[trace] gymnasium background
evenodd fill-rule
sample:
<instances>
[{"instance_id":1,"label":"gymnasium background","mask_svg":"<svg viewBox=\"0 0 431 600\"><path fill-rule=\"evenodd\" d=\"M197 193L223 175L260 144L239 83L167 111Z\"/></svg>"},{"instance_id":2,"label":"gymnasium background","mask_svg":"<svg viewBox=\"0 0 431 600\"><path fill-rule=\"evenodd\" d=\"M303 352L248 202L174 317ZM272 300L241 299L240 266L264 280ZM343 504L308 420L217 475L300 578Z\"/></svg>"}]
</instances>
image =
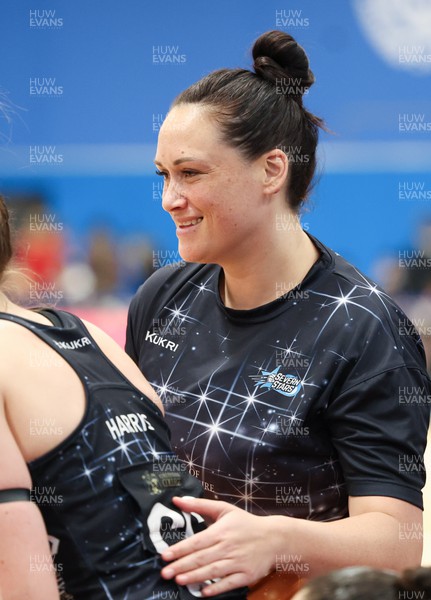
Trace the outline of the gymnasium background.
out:
<instances>
[{"instance_id":1,"label":"gymnasium background","mask_svg":"<svg viewBox=\"0 0 431 600\"><path fill-rule=\"evenodd\" d=\"M176 94L212 69L250 66L250 47L257 36L269 29L284 29L293 35L306 49L317 81L304 100L311 111L324 118L331 133L322 135L318 181L307 210L302 215L303 226L384 286L403 306L424 339L431 360L431 0L193 0L156 2L147 0L2 0L0 11L2 54L0 61L0 188L13 212L18 259L37 275L29 290L17 290L28 304L49 303L68 307L104 327L122 344L128 303L136 288L154 269L179 260L173 223L161 207L161 183L154 173L153 159L158 130ZM426 548L423 562L431 565L431 516L431 501L429 497L425 528Z\"/></svg>"}]
</instances>

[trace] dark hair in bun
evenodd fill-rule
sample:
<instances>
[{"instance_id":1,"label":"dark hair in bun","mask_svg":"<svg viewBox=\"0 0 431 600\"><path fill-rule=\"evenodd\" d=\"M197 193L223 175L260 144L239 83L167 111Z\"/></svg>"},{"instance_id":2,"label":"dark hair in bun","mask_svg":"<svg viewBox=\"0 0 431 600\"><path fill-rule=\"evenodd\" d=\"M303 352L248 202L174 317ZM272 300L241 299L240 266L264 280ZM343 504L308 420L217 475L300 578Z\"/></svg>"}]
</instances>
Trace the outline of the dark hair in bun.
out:
<instances>
[{"instance_id":1,"label":"dark hair in bun","mask_svg":"<svg viewBox=\"0 0 431 600\"><path fill-rule=\"evenodd\" d=\"M221 128L222 138L229 145L239 149L247 159L252 160L277 147L287 154L289 161L288 200L292 209L298 210L309 193L316 165L316 151L319 127L323 127L323 121L303 108L302 96L315 81L305 51L289 34L279 31L268 31L256 40L252 51L255 72L243 69L222 69L209 74L185 90L175 99L173 106L188 103L198 103L208 107Z\"/></svg>"},{"instance_id":2,"label":"dark hair in bun","mask_svg":"<svg viewBox=\"0 0 431 600\"><path fill-rule=\"evenodd\" d=\"M271 31L264 34L256 40L252 53L254 61L253 67L257 75L280 87L280 91L301 98L303 93L307 92L315 80L312 72L309 67L308 58L303 48L295 41L293 37L280 31Z\"/></svg>"}]
</instances>

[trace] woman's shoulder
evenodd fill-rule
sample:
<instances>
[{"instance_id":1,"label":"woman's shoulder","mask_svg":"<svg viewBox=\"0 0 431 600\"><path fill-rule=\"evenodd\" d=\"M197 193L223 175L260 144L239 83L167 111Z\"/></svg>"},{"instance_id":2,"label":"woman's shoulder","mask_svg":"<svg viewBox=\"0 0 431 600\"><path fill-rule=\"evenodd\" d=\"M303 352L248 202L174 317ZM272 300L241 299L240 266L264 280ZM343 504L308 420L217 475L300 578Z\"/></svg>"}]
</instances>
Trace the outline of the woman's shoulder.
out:
<instances>
[{"instance_id":1,"label":"woman's shoulder","mask_svg":"<svg viewBox=\"0 0 431 600\"><path fill-rule=\"evenodd\" d=\"M160 268L155 272L139 287L130 304L130 314L138 314L143 310L152 310L155 304L164 304L177 295L182 290L195 285L199 286L203 282L207 282L213 277L219 273L220 267L213 264L203 264L182 262Z\"/></svg>"},{"instance_id":2,"label":"woman's shoulder","mask_svg":"<svg viewBox=\"0 0 431 600\"><path fill-rule=\"evenodd\" d=\"M374 281L340 255L322 245L328 257L323 268L310 286L309 295L313 300L313 312L317 311L316 321L319 327L319 337L328 340L335 339L344 346L355 349L355 354L372 351L374 356L381 354L386 356L391 355L394 364L402 363L417 366L423 369L425 364L423 346L419 335L414 326L397 302Z\"/></svg>"},{"instance_id":3,"label":"woman's shoulder","mask_svg":"<svg viewBox=\"0 0 431 600\"><path fill-rule=\"evenodd\" d=\"M24 327L17 322L3 317L0 313L0 392L3 392L17 381L24 380L32 375L33 359L37 350L36 345L38 341L28 328Z\"/></svg>"},{"instance_id":4,"label":"woman's shoulder","mask_svg":"<svg viewBox=\"0 0 431 600\"><path fill-rule=\"evenodd\" d=\"M348 261L340 254L319 242L320 249L324 254L324 268L315 283L313 292L327 299L325 305L330 305L334 308L345 307L345 312L349 309L362 311L365 321L376 319L384 321L396 319L405 315L394 299L377 283L353 264Z\"/></svg>"},{"instance_id":5,"label":"woman's shoulder","mask_svg":"<svg viewBox=\"0 0 431 600\"><path fill-rule=\"evenodd\" d=\"M137 294L144 294L151 290L159 291L162 287L179 287L203 273L209 273L214 272L220 268L212 264L206 264L192 263L183 261L171 265L165 266L156 270L138 289Z\"/></svg>"},{"instance_id":6,"label":"woman's shoulder","mask_svg":"<svg viewBox=\"0 0 431 600\"><path fill-rule=\"evenodd\" d=\"M27 315L6 313L0 312L0 349L7 351L15 347L22 345L22 339L28 337L28 327L23 327L21 319L25 319L29 321L29 326L31 320Z\"/></svg>"}]
</instances>

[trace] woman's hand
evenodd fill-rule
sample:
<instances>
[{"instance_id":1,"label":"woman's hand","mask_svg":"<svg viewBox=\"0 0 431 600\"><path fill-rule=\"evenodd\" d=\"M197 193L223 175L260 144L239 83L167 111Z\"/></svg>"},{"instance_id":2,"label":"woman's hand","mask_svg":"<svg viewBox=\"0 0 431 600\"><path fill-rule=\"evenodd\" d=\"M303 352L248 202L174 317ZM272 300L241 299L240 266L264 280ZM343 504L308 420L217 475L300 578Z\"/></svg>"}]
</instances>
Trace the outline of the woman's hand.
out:
<instances>
[{"instance_id":1,"label":"woman's hand","mask_svg":"<svg viewBox=\"0 0 431 600\"><path fill-rule=\"evenodd\" d=\"M204 588L203 596L208 597L240 587L253 584L268 574L275 567L276 551L271 546L273 537L270 532L271 518L252 515L225 502L192 498L175 498L174 503L185 512L196 512L214 523L205 530L176 544L162 553L162 558L171 563L162 570L162 576L167 579L174 578L179 585L185 585L212 580L220 580Z\"/></svg>"}]
</instances>

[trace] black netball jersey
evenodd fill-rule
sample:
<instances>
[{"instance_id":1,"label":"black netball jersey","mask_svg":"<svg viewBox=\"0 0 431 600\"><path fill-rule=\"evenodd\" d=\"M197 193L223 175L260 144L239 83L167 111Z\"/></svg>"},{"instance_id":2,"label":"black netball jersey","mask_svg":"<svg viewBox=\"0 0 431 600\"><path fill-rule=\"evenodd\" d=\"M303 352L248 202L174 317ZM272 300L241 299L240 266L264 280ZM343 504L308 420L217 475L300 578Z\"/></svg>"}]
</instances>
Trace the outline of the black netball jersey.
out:
<instances>
[{"instance_id":1,"label":"black netball jersey","mask_svg":"<svg viewBox=\"0 0 431 600\"><path fill-rule=\"evenodd\" d=\"M32 500L37 503L44 518L55 563L62 600L153 600L164 598L188 600L201 596L202 585L183 587L162 579L159 572L163 565L159 554L164 549L205 526L200 515L183 513L170 502L174 495L201 495L200 483L188 473L185 464L178 462L171 450L169 430L158 407L129 382L102 352L82 322L76 317L66 312L49 309L42 312L54 323L52 327L0 312L0 318L15 322L27 328L60 354L76 372L84 387L86 398L85 413L79 425L67 438L51 451L28 465L33 484ZM56 426L52 423L37 423L37 434ZM240 590L219 597L224 598L246 598Z\"/></svg>"},{"instance_id":2,"label":"black netball jersey","mask_svg":"<svg viewBox=\"0 0 431 600\"><path fill-rule=\"evenodd\" d=\"M391 496L421 507L425 472L423 454L426 442L431 400L431 382L427 375L423 347L412 323L385 292L337 254L312 237L321 256L300 285L292 290L277 283L279 299L254 309L236 310L225 307L219 295L220 266L183 263L162 268L145 282L132 301L129 314L126 349L161 396L172 433L172 447L201 481L209 498L225 500L257 515L280 514L323 522L348 516L348 496Z\"/></svg>"}]
</instances>

